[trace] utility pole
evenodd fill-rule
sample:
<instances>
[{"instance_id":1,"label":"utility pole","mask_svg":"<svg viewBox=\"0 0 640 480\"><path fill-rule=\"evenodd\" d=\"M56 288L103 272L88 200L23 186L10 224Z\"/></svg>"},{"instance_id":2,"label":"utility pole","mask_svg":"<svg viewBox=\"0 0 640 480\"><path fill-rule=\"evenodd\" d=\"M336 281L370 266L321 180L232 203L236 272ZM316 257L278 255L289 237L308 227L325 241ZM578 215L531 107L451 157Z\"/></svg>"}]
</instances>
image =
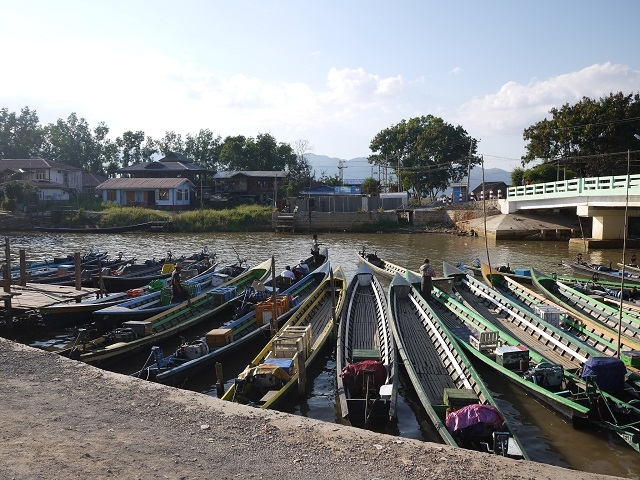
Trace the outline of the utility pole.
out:
<instances>
[{"instance_id":1,"label":"utility pole","mask_svg":"<svg viewBox=\"0 0 640 480\"><path fill-rule=\"evenodd\" d=\"M348 168L348 166L345 166L344 163L346 163L342 160L339 160L338 165L339 175L341 184L344 185L343 173L343 169Z\"/></svg>"},{"instance_id":2,"label":"utility pole","mask_svg":"<svg viewBox=\"0 0 640 480\"><path fill-rule=\"evenodd\" d=\"M471 139L470 142L468 158L468 168L467 181L467 185L466 200L470 199L469 198L470 188L470 180L471 160L471 156L473 143Z\"/></svg>"}]
</instances>

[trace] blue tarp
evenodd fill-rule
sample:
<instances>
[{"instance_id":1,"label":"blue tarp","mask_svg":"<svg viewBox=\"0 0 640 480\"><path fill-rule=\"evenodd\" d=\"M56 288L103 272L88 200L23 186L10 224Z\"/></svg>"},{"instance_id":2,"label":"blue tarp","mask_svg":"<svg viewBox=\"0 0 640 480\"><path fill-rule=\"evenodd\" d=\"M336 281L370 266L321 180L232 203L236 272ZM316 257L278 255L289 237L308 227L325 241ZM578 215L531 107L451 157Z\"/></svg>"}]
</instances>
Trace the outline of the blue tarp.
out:
<instances>
[{"instance_id":1,"label":"blue tarp","mask_svg":"<svg viewBox=\"0 0 640 480\"><path fill-rule=\"evenodd\" d=\"M596 382L599 387L604 391L611 394L617 393L623 390L625 380L626 368L621 359L609 357L591 357L583 366L582 378L593 374L597 377Z\"/></svg>"}]
</instances>

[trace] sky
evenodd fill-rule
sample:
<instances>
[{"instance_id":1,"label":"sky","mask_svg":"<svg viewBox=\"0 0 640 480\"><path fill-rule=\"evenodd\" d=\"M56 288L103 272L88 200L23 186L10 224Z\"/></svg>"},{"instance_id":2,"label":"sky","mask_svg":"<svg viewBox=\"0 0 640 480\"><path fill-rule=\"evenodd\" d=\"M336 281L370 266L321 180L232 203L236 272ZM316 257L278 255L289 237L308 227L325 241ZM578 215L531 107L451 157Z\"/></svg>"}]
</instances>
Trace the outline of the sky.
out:
<instances>
[{"instance_id":1,"label":"sky","mask_svg":"<svg viewBox=\"0 0 640 480\"><path fill-rule=\"evenodd\" d=\"M462 128L476 140L486 168L514 169L525 152L522 130L549 116L549 110L587 97L597 99L612 92L635 93L640 92L640 3L636 0L540 0L533 2L510 0L395 0L298 1L286 0L183 0L179 2L160 0L0 0L0 107L17 113L26 106L35 111L44 125L75 112L93 127L105 121L113 140L127 130L141 130L157 140L170 130L185 136L206 128L219 136L271 134L279 143L307 142L310 153L346 160L344 177L356 178L371 170L366 161L353 159L370 155L369 144L377 133L410 118L433 115ZM315 165L316 171L338 168L333 159L329 164Z\"/></svg>"}]
</instances>

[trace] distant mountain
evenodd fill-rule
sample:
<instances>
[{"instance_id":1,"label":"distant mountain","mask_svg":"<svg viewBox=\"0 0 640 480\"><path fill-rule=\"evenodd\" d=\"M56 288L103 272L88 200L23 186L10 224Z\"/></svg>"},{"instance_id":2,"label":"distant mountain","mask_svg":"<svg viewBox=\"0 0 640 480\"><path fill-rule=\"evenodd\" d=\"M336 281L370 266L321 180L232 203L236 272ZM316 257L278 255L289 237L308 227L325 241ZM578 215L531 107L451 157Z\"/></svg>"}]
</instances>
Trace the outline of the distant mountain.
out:
<instances>
[{"instance_id":1,"label":"distant mountain","mask_svg":"<svg viewBox=\"0 0 640 480\"><path fill-rule=\"evenodd\" d=\"M330 176L339 175L338 167L341 161L344 165L343 176L344 179L360 179L371 177L373 170L377 175L377 168L369 164L366 157L359 157L347 160L323 155L318 155L311 153L305 155L315 172L316 179L323 175ZM511 183L511 172L496 168L485 169L485 182L503 182L509 186ZM482 183L482 171L481 167L474 167L471 172L470 179L470 187L472 190ZM466 183L466 176L461 182Z\"/></svg>"}]
</instances>

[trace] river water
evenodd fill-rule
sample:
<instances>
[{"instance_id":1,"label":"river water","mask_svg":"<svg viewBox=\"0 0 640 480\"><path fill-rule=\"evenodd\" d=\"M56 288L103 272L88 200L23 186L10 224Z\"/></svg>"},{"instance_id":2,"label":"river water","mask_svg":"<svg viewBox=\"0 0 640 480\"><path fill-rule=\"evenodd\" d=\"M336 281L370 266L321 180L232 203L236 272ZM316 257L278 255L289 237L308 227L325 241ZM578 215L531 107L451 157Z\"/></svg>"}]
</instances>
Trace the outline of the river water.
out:
<instances>
[{"instance_id":1,"label":"river water","mask_svg":"<svg viewBox=\"0 0 640 480\"><path fill-rule=\"evenodd\" d=\"M513 268L535 267L546 273L571 273L561 262L574 259L579 252L591 263L617 263L621 258L620 250L592 250L587 254L580 245L569 246L567 242L490 242L486 248L484 238L439 234L321 234L318 241L329 249L329 257L334 267L341 266L349 279L358 267L357 251L363 248L397 264L416 269L427 256L438 273L442 273L441 261L470 263L476 258L486 261L488 253L492 266L509 265ZM59 234L26 234L10 236L12 257L17 258L19 249L26 249L28 261L96 249L114 254L121 252L127 257L135 257L141 262L148 258L162 258L169 250L175 255L192 255L206 246L223 263L231 263L239 257L254 265L274 255L278 272L288 264L293 265L310 254L311 236L267 233L210 233L206 234L130 233L117 235ZM589 430L577 432L561 417L541 405L522 391L479 364L475 364L522 439L532 460L588 472L640 479L640 456L614 435L606 431ZM335 388L335 353L329 348L308 374L309 394L302 400L293 393L279 409L283 411L331 422L337 421L334 398ZM409 383L401 377L402 385L397 425L388 433L410 438L438 441ZM222 359L225 379L233 379L253 358L264 345L264 339L258 339L251 345ZM216 397L215 373L211 370L190 381L183 387ZM140 369L148 354L127 359L111 369L117 372L127 374ZM168 353L177 347L180 339L173 339L160 346ZM182 334L190 340L208 329L203 325L199 331L188 331ZM627 252L628 259L635 252Z\"/></svg>"}]
</instances>

